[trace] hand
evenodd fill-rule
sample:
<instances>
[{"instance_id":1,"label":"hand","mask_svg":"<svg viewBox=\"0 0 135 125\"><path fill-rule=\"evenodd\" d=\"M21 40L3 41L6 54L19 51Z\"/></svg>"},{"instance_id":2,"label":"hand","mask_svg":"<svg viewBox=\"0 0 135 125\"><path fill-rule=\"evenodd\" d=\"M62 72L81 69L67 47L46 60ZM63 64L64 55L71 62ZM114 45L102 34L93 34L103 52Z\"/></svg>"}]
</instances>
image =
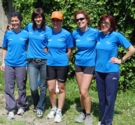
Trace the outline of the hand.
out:
<instances>
[{"instance_id":1,"label":"hand","mask_svg":"<svg viewBox=\"0 0 135 125\"><path fill-rule=\"evenodd\" d=\"M113 63L121 64L121 59L115 58L117 57L113 57L109 60Z\"/></svg>"},{"instance_id":2,"label":"hand","mask_svg":"<svg viewBox=\"0 0 135 125\"><path fill-rule=\"evenodd\" d=\"M48 52L48 48L44 48L44 51L47 52Z\"/></svg>"},{"instance_id":3,"label":"hand","mask_svg":"<svg viewBox=\"0 0 135 125\"><path fill-rule=\"evenodd\" d=\"M3 72L5 68L5 64L2 64L0 67L0 68Z\"/></svg>"},{"instance_id":4,"label":"hand","mask_svg":"<svg viewBox=\"0 0 135 125\"><path fill-rule=\"evenodd\" d=\"M6 28L6 31L8 31L12 29L12 25L8 24Z\"/></svg>"}]
</instances>

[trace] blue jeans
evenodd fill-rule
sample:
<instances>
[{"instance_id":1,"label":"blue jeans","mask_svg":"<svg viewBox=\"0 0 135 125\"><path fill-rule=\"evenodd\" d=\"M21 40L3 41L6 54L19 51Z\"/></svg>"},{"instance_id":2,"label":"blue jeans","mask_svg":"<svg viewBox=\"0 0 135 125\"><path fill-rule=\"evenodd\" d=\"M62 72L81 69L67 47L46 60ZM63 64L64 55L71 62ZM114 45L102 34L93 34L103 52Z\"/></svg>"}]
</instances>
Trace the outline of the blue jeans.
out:
<instances>
[{"instance_id":1,"label":"blue jeans","mask_svg":"<svg viewBox=\"0 0 135 125\"><path fill-rule=\"evenodd\" d=\"M96 80L98 92L99 102L100 107L101 119L101 125L112 125L113 118L114 112L115 101L116 99L118 89L119 81L120 74L119 72L105 73L96 72L95 74L96 76Z\"/></svg>"},{"instance_id":2,"label":"blue jeans","mask_svg":"<svg viewBox=\"0 0 135 125\"><path fill-rule=\"evenodd\" d=\"M41 62L35 62L33 61L28 64L28 69L29 81L30 85L31 93L33 99L34 107L35 109L39 109L43 111L45 110L46 94L46 84L47 86L46 77L46 60L42 60ZM40 86L39 84L40 89L40 93L39 95L38 88L38 83L37 85L38 76L40 76Z\"/></svg>"}]
</instances>

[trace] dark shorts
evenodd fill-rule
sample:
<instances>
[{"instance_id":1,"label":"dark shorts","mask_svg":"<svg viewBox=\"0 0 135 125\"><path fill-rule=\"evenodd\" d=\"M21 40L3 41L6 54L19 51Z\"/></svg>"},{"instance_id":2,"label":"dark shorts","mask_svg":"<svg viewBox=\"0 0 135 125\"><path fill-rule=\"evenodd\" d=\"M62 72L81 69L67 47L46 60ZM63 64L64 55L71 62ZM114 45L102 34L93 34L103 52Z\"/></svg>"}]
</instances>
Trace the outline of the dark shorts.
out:
<instances>
[{"instance_id":1,"label":"dark shorts","mask_svg":"<svg viewBox=\"0 0 135 125\"><path fill-rule=\"evenodd\" d=\"M47 66L47 80L50 80L57 79L57 81L61 83L65 83L67 78L69 67L67 66Z\"/></svg>"},{"instance_id":2,"label":"dark shorts","mask_svg":"<svg viewBox=\"0 0 135 125\"><path fill-rule=\"evenodd\" d=\"M95 73L95 66L81 66L75 65L75 72L83 72L85 74L90 74L94 75Z\"/></svg>"}]
</instances>

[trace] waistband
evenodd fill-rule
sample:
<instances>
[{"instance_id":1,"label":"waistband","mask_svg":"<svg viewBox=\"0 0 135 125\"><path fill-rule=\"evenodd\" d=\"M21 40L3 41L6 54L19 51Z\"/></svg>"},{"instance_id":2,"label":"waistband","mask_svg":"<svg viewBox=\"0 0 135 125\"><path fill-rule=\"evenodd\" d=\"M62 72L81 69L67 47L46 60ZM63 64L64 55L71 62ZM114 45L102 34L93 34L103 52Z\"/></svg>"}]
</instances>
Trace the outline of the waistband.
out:
<instances>
[{"instance_id":1,"label":"waistband","mask_svg":"<svg viewBox=\"0 0 135 125\"><path fill-rule=\"evenodd\" d=\"M34 62L38 63L44 61L46 61L46 59L36 59L28 58L27 60L30 64L30 62Z\"/></svg>"}]
</instances>

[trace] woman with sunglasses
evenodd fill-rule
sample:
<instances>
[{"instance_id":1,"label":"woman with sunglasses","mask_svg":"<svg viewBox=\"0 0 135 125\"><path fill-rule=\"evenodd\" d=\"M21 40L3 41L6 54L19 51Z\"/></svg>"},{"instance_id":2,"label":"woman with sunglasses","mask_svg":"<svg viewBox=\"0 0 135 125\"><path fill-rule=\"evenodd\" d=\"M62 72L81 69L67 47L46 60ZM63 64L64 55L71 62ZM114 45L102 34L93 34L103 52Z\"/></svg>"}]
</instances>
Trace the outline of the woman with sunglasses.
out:
<instances>
[{"instance_id":1,"label":"woman with sunglasses","mask_svg":"<svg viewBox=\"0 0 135 125\"><path fill-rule=\"evenodd\" d=\"M135 53L135 49L127 39L120 33L115 31L116 30L116 26L115 21L113 16L108 14L102 15L98 23L98 27L102 32L99 33L97 37L96 52L96 64L95 68L96 74L95 72L99 99L100 110L101 118L101 123L100 121L98 125L112 125L114 111L114 107L118 89L120 74L119 68L120 64L124 63L127 59ZM118 53L118 49L120 45L124 47L124 48L128 50L126 54L120 59L117 57Z\"/></svg>"},{"instance_id":2,"label":"woman with sunglasses","mask_svg":"<svg viewBox=\"0 0 135 125\"><path fill-rule=\"evenodd\" d=\"M95 51L96 41L96 37L98 33L98 30L91 27L89 27L90 19L88 13L83 10L79 10L74 13L74 17L75 21L79 28L77 29L72 33L75 45L77 49L75 57L75 68L76 78L78 85L80 93L80 98L81 108L82 110L79 116L76 120L76 122L83 122L84 119L85 121L85 125L92 125L92 119L90 115L91 107L91 102L89 94L89 90L90 84L91 84L95 69L95 58L96 54Z\"/></svg>"},{"instance_id":3,"label":"woman with sunglasses","mask_svg":"<svg viewBox=\"0 0 135 125\"><path fill-rule=\"evenodd\" d=\"M26 67L27 66L26 53L28 41L28 33L24 30L21 29L21 27L22 17L20 13L16 12L15 12L11 14L11 25L12 29L7 29L6 34L5 32L2 48L2 61L1 70L4 71L4 90L6 101L6 108L8 111L8 119L12 119L16 118L14 116L16 112L16 110L18 110L17 113L18 115L22 115L28 106L28 102L26 96L26 82L27 78ZM15 85L15 81L16 81L18 89L18 93L19 95L17 101L16 100L14 94Z\"/></svg>"},{"instance_id":4,"label":"woman with sunglasses","mask_svg":"<svg viewBox=\"0 0 135 125\"><path fill-rule=\"evenodd\" d=\"M32 16L32 23L28 24L25 29L29 32L29 40L27 57L28 61L28 73L30 86L31 92L32 97L34 105L34 112L38 113L37 114L37 117L40 118L43 116L43 113L45 109L46 93L46 89L47 85L46 80L46 68L47 52L46 52L43 50L47 47L46 34L52 29L45 25L45 18L43 9L39 8L37 8L33 11ZM38 75L40 78L40 84L39 86L40 90L40 94L38 91L38 85L37 83L38 79Z\"/></svg>"},{"instance_id":5,"label":"woman with sunglasses","mask_svg":"<svg viewBox=\"0 0 135 125\"><path fill-rule=\"evenodd\" d=\"M48 51L47 70L47 78L49 93L50 100L52 107L51 111L48 115L47 118L54 118L55 115L54 123L55 122L61 122L62 120L62 109L64 104L66 93L65 87L68 71L68 65L71 54L71 50L73 47L73 42L71 34L66 30L62 28L63 18L63 14L59 11L54 11L51 16L52 23L53 27L52 31L48 36ZM56 86L56 80L58 83L59 92L58 101L58 108L57 105L57 93L55 92Z\"/></svg>"}]
</instances>

